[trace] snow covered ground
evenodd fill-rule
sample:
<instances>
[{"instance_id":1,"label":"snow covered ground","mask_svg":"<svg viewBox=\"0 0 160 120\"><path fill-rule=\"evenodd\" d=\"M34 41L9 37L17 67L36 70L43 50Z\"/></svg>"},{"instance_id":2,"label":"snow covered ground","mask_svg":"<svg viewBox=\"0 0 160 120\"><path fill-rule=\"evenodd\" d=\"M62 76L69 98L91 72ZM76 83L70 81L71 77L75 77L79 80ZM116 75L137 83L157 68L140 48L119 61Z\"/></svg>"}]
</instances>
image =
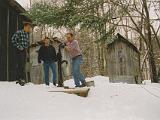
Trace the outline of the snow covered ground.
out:
<instances>
[{"instance_id":1,"label":"snow covered ground","mask_svg":"<svg viewBox=\"0 0 160 120\"><path fill-rule=\"evenodd\" d=\"M153 84L146 82L146 85L137 85L118 83L109 83L108 77L97 76L89 79L94 80L96 87L91 88L88 98L85 98L74 95L63 93L59 93L47 92L50 90L59 89L61 88L47 87L44 85L37 85L29 84L23 87L17 85L13 82L9 83L10 82L0 82L0 120L160 120L160 84ZM68 81L64 84L69 85L73 85L72 82L74 81Z\"/></svg>"}]
</instances>

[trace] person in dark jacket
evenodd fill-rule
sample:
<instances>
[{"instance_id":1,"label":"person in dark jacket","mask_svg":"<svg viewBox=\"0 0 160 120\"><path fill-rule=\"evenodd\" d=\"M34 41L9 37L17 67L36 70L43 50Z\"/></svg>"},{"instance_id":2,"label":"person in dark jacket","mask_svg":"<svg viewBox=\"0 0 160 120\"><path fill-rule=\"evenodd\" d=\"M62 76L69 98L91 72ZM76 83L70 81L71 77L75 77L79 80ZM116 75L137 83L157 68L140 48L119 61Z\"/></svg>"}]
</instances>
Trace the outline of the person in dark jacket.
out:
<instances>
[{"instance_id":1,"label":"person in dark jacket","mask_svg":"<svg viewBox=\"0 0 160 120\"><path fill-rule=\"evenodd\" d=\"M45 37L44 41L44 45L41 46L38 52L38 63L42 63L40 62L43 61L44 72L45 78L45 83L48 87L49 85L49 69L51 68L53 76L53 85L57 86L56 85L57 76L56 71L56 66L55 62L57 61L57 57L55 48L51 45L50 44L50 39L47 37Z\"/></svg>"}]
</instances>

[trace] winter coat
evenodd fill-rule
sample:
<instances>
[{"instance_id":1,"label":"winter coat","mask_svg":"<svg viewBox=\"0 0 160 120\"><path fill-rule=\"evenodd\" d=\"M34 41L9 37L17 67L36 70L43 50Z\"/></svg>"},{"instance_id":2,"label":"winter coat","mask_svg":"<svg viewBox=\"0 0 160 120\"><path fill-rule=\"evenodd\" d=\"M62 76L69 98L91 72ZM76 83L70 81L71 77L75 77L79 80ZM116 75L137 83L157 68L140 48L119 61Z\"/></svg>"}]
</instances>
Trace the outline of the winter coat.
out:
<instances>
[{"instance_id":1,"label":"winter coat","mask_svg":"<svg viewBox=\"0 0 160 120\"><path fill-rule=\"evenodd\" d=\"M38 63L41 63L41 61L46 62L56 62L57 60L57 56L56 51L54 47L50 45L51 46L46 46L42 45L39 50L38 53Z\"/></svg>"}]
</instances>

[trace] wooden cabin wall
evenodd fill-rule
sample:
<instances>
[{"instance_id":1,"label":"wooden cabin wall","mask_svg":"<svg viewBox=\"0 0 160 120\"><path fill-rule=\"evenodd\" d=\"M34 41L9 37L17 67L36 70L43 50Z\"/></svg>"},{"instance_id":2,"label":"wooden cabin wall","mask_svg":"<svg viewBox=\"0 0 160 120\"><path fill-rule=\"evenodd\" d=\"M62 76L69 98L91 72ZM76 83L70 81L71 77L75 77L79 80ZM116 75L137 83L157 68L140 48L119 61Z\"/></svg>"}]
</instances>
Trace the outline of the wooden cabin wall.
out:
<instances>
[{"instance_id":1,"label":"wooden cabin wall","mask_svg":"<svg viewBox=\"0 0 160 120\"><path fill-rule=\"evenodd\" d=\"M9 14L10 21L9 22L9 29L10 27L9 32L9 48L8 46L9 52L9 75L10 81L12 81L16 79L16 65L15 67L16 63L16 57L13 45L11 41L13 35L17 30L18 29L17 20L18 19L17 16L18 16L16 12L11 8L8 10L10 11Z\"/></svg>"},{"instance_id":2,"label":"wooden cabin wall","mask_svg":"<svg viewBox=\"0 0 160 120\"><path fill-rule=\"evenodd\" d=\"M18 29L22 29L23 27L23 21L24 21L27 19L20 15L20 14L17 10L9 5L7 1L3 0L1 0L0 9L0 81L12 81L16 80L16 73L15 75L16 69L16 65L15 63L16 59L14 49L12 44L11 39L13 35Z\"/></svg>"},{"instance_id":3,"label":"wooden cabin wall","mask_svg":"<svg viewBox=\"0 0 160 120\"><path fill-rule=\"evenodd\" d=\"M6 62L7 57L7 50L6 52L7 44L7 21L6 23L7 19L7 12L6 3L1 1L0 8L0 80L2 81L6 80L7 72L6 73L7 69L6 67L7 61Z\"/></svg>"},{"instance_id":4,"label":"wooden cabin wall","mask_svg":"<svg viewBox=\"0 0 160 120\"><path fill-rule=\"evenodd\" d=\"M128 79L134 81L134 80L136 76L138 80L139 70L139 53L138 53L132 48L127 44L123 42L119 41L116 41L109 46L108 51L108 64L107 66L108 70L108 74L111 79L126 79L126 80Z\"/></svg>"}]
</instances>

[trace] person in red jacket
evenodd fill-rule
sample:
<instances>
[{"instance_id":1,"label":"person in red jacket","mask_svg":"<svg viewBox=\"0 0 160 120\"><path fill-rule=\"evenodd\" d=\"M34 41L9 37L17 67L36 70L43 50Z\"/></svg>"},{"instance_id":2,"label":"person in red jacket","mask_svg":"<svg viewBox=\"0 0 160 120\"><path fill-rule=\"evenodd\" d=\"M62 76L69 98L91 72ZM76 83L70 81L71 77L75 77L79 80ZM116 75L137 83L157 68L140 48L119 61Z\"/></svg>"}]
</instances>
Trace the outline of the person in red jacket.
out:
<instances>
[{"instance_id":1,"label":"person in red jacket","mask_svg":"<svg viewBox=\"0 0 160 120\"><path fill-rule=\"evenodd\" d=\"M83 62L83 58L82 53L77 40L75 40L73 34L71 33L67 33L66 36L67 40L65 49L68 51L72 60L72 73L74 78L75 86L76 87L85 87L86 85L86 83L85 78L80 69L80 67Z\"/></svg>"}]
</instances>

